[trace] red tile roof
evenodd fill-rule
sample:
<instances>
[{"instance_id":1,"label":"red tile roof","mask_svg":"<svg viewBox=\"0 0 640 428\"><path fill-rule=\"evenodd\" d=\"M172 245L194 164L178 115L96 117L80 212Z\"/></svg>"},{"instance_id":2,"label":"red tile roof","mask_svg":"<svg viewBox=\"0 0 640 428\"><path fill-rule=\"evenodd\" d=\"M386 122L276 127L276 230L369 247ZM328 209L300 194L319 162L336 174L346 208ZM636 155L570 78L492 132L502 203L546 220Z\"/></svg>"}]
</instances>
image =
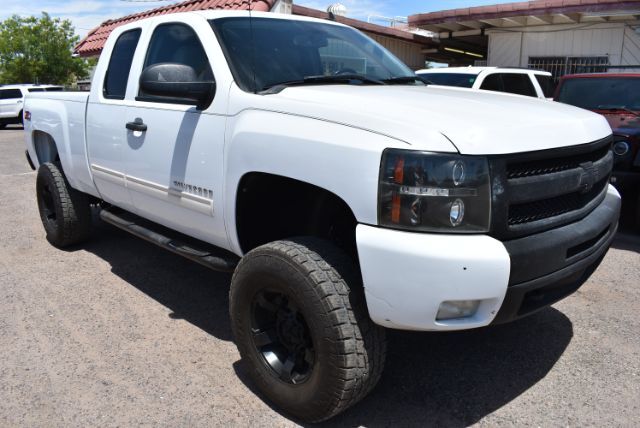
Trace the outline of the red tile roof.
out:
<instances>
[{"instance_id":1,"label":"red tile roof","mask_svg":"<svg viewBox=\"0 0 640 428\"><path fill-rule=\"evenodd\" d=\"M120 18L106 21L89 33L75 48L75 52L81 56L91 56L98 55L101 51L110 33L116 28L122 25L149 17L173 13L201 10L214 9L241 10L249 10L250 6L250 0L188 0L179 3L165 6L143 12L130 15ZM277 0L252 0L251 9L258 11L270 11Z\"/></svg>"},{"instance_id":2,"label":"red tile roof","mask_svg":"<svg viewBox=\"0 0 640 428\"><path fill-rule=\"evenodd\" d=\"M409 17L409 24L414 26L484 19L492 19L521 16L567 13L604 12L612 10L619 10L638 9L640 5L640 0L534 0L520 2L447 10L413 15Z\"/></svg>"}]
</instances>

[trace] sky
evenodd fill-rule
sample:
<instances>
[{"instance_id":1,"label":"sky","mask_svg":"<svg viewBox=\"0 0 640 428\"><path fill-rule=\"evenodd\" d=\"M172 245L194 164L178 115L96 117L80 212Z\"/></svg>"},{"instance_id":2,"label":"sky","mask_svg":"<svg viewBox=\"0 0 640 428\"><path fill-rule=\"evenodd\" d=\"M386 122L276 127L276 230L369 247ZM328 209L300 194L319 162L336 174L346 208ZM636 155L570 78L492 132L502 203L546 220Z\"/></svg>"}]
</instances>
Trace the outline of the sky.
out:
<instances>
[{"instance_id":1,"label":"sky","mask_svg":"<svg viewBox=\"0 0 640 428\"><path fill-rule=\"evenodd\" d=\"M107 20L169 4L175 3L179 0L163 1L156 1L140 0L136 1L110 0L0 0L2 4L0 11L0 21L14 14L25 16L38 14L42 11L48 12L51 16L66 19L70 19L76 28L77 34L82 37L90 30ZM500 3L507 3L516 0L366 0L338 0L348 8L348 16L357 19L366 20L373 15L389 17L406 16L416 13ZM331 0L293 0L297 4L323 10L330 4L336 2ZM372 22L384 25L384 21L372 17Z\"/></svg>"}]
</instances>

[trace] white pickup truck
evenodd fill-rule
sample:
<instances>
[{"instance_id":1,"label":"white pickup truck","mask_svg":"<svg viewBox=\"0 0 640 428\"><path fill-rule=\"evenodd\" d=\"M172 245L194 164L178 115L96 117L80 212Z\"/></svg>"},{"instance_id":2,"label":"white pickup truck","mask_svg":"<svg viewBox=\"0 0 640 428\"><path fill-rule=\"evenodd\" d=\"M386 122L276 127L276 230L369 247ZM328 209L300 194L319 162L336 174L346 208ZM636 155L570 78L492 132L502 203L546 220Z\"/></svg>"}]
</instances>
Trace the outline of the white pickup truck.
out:
<instances>
[{"instance_id":1,"label":"white pickup truck","mask_svg":"<svg viewBox=\"0 0 640 428\"><path fill-rule=\"evenodd\" d=\"M48 241L63 248L89 238L93 214L118 227L214 269L234 272L230 292L230 314L237 347L257 386L279 407L306 422L326 420L363 398L379 380L385 360L385 328L424 331L471 329L520 318L575 292L598 266L616 233L620 204L619 194L608 184L613 161L611 129L604 118L590 112L521 96L428 86L381 46L354 29L333 22L272 14L210 11L159 16L119 27L110 35L97 67L90 93L31 94L24 105L28 160L37 168L37 200Z\"/></svg>"}]
</instances>

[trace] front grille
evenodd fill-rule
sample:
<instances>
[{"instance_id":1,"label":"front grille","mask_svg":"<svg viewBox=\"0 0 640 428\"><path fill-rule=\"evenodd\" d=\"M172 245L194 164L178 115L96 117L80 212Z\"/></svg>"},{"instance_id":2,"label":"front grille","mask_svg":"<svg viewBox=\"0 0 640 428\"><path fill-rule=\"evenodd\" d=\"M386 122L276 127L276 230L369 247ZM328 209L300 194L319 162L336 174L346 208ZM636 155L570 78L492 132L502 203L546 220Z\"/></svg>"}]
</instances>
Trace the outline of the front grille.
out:
<instances>
[{"instance_id":1,"label":"front grille","mask_svg":"<svg viewBox=\"0 0 640 428\"><path fill-rule=\"evenodd\" d=\"M586 193L575 192L568 194L542 200L537 200L529 203L509 205L508 226L519 225L538 221L558 216L584 208L588 203L598 197L602 192L603 188L607 186L609 179L607 177L594 186L591 190Z\"/></svg>"},{"instance_id":2,"label":"front grille","mask_svg":"<svg viewBox=\"0 0 640 428\"><path fill-rule=\"evenodd\" d=\"M490 160L492 179L492 235L498 239L507 240L545 231L579 220L593 210L605 197L613 163L613 155L611 151L612 138L608 138L590 144L543 151L494 157Z\"/></svg>"}]
</instances>

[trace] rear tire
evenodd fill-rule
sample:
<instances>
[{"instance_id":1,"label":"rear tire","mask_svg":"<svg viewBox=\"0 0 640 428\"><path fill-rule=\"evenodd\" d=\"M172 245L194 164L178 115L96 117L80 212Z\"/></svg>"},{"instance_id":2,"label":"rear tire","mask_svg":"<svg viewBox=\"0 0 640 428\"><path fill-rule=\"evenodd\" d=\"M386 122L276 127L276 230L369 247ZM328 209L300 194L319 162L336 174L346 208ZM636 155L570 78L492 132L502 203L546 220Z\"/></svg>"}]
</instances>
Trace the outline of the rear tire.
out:
<instances>
[{"instance_id":1,"label":"rear tire","mask_svg":"<svg viewBox=\"0 0 640 428\"><path fill-rule=\"evenodd\" d=\"M4 123L0 123L0 130L4 129L7 125Z\"/></svg>"},{"instance_id":2,"label":"rear tire","mask_svg":"<svg viewBox=\"0 0 640 428\"><path fill-rule=\"evenodd\" d=\"M252 379L269 400L288 413L306 422L318 422L326 420L354 405L371 391L381 376L386 353L385 330L373 323L368 316L358 274L350 258L331 243L315 238L298 238L266 244L253 250L242 259L233 276L230 294L231 323L239 351Z\"/></svg>"},{"instance_id":3,"label":"rear tire","mask_svg":"<svg viewBox=\"0 0 640 428\"><path fill-rule=\"evenodd\" d=\"M58 165L51 163L43 163L38 170L36 184L37 201L41 219L46 232L46 239L55 246L62 248L85 241L90 236L91 218L91 210L89 196L72 188Z\"/></svg>"}]
</instances>

